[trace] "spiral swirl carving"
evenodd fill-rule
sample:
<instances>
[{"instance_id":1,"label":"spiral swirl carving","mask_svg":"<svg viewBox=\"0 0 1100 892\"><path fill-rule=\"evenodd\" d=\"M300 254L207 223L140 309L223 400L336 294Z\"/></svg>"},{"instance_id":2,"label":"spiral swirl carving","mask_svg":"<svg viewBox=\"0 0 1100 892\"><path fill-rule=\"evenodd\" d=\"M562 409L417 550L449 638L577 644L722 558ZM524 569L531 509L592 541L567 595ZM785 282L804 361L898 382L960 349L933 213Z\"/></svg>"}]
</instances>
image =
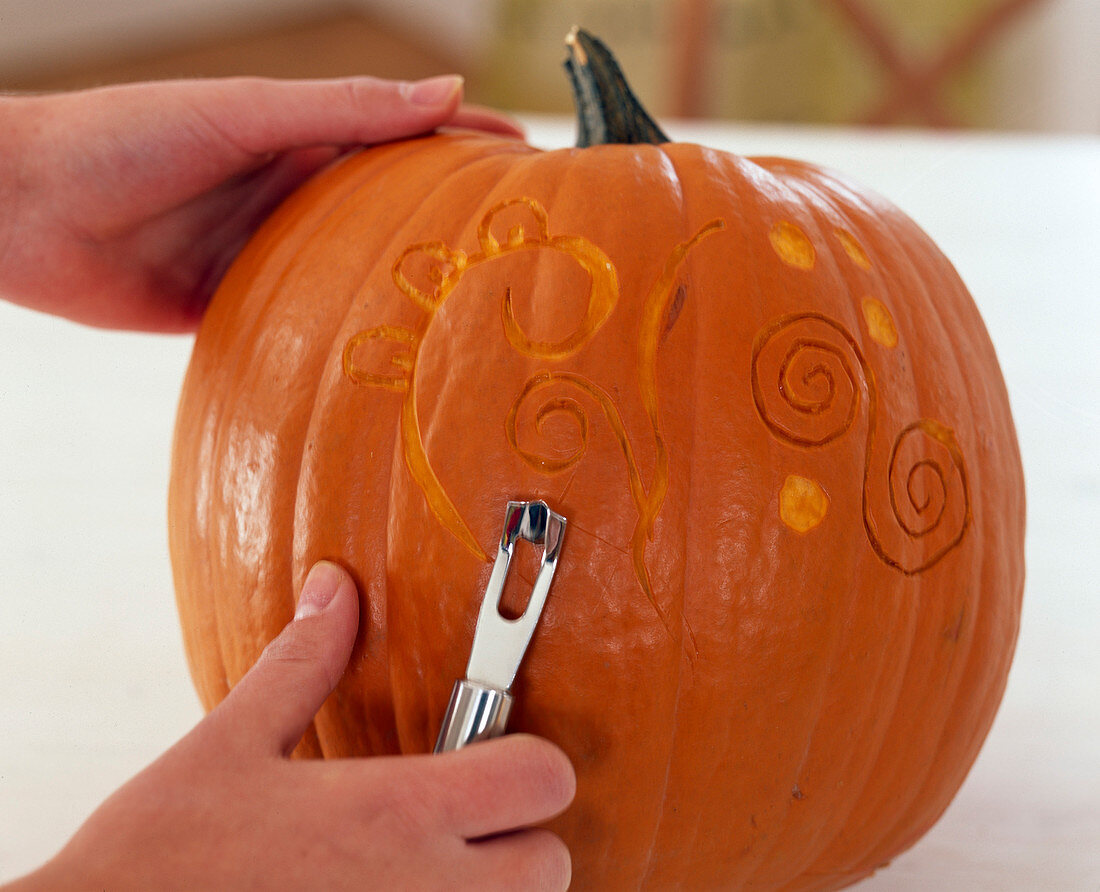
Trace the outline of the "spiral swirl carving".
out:
<instances>
[{"instance_id":1,"label":"spiral swirl carving","mask_svg":"<svg viewBox=\"0 0 1100 892\"><path fill-rule=\"evenodd\" d=\"M562 374L542 373L529 380L517 396L506 419L506 436L513 450L531 468L547 475L560 473L574 467L584 456L588 448L589 432L589 417L583 405L574 398L566 396L549 396L543 401L539 401L541 392L563 382L591 394L593 388ZM533 431L541 437L549 420L556 417L564 417L571 423L576 435L576 443L566 455L558 455L537 451L521 443L518 431L520 418L525 411L533 412Z\"/></svg>"},{"instance_id":2,"label":"spiral swirl carving","mask_svg":"<svg viewBox=\"0 0 1100 892\"><path fill-rule=\"evenodd\" d=\"M511 446L524 462L541 473L552 474L567 470L579 462L587 451L589 418L584 406L572 397L551 394L540 403L539 396L545 390L565 388L573 391L579 396L586 396L598 405L615 436L626 460L629 482L633 498L642 506L646 501L646 489L623 418L611 396L598 385L581 375L563 371L554 372L546 371L531 378L516 397L506 420L506 435ZM578 435L578 441L574 449L564 456L539 453L519 443L518 422L524 411L533 411L534 431L541 435L545 423L550 417L564 415L572 421Z\"/></svg>"},{"instance_id":3,"label":"spiral swirl carving","mask_svg":"<svg viewBox=\"0 0 1100 892\"><path fill-rule=\"evenodd\" d=\"M907 425L892 439L880 429L879 394L875 374L857 341L842 324L821 314L807 313L779 317L760 331L753 345L750 385L758 415L773 435L790 445L807 449L820 449L848 434L863 413L866 425L862 495L864 528L870 545L883 562L907 576L928 570L962 541L970 521L970 494L965 462L953 431L939 421L924 418ZM884 439L891 443L887 451L882 444Z\"/></svg>"},{"instance_id":4,"label":"spiral swirl carving","mask_svg":"<svg viewBox=\"0 0 1100 892\"><path fill-rule=\"evenodd\" d=\"M614 399L604 389L584 376L566 371L544 371L529 379L516 397L506 419L506 435L513 450L528 466L541 473L551 475L568 470L581 461L588 449L589 415L580 399L598 406L617 441L625 460L630 493L639 513L632 540L632 559L639 583L666 623L668 619L656 602L646 563L646 543L664 497L662 461L658 460L658 467L648 484L639 466L629 432ZM522 419L532 418L534 434L544 434L544 426L550 418L563 416L571 421L577 434L575 446L563 455L550 453L544 442L537 449L521 441L520 432ZM655 431L659 454L663 454L659 432ZM564 394L573 393L579 400Z\"/></svg>"},{"instance_id":5,"label":"spiral swirl carving","mask_svg":"<svg viewBox=\"0 0 1100 892\"><path fill-rule=\"evenodd\" d=\"M758 412L766 425L779 437L794 445L809 447L826 445L847 433L857 418L867 381L858 347L843 328L826 317L813 313L776 320L757 336L752 359L752 392Z\"/></svg>"},{"instance_id":6,"label":"spiral swirl carving","mask_svg":"<svg viewBox=\"0 0 1100 892\"><path fill-rule=\"evenodd\" d=\"M906 426L893 442L888 467L891 510L901 530L914 542L927 542L919 559L904 562L884 552L879 555L898 570L910 574L922 572L936 563L962 541L971 518L969 486L964 458L953 431L945 425L931 419L922 419Z\"/></svg>"}]
</instances>

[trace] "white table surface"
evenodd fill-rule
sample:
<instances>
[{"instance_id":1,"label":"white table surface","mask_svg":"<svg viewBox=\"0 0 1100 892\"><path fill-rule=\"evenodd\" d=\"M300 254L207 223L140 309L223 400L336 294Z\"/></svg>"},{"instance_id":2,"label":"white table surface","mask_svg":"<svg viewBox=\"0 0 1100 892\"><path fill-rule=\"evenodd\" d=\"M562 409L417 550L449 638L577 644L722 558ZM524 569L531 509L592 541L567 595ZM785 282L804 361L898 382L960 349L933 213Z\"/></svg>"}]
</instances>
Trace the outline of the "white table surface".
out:
<instances>
[{"instance_id":1,"label":"white table surface","mask_svg":"<svg viewBox=\"0 0 1100 892\"><path fill-rule=\"evenodd\" d=\"M984 315L1006 375L1022 448L1028 485L1027 585L1021 637L1005 700L981 756L952 807L921 842L861 888L888 890L1100 890L1100 586L1098 582L1100 496L1100 142L1097 138L970 135L671 125L672 136L738 152L803 158L839 168L892 199L918 221L956 264ZM202 715L188 678L175 611L166 544L165 495L175 405L191 339L98 332L0 303L0 881L17 876L50 856L103 798L191 727ZM558 119L529 119L532 142L551 148L571 143L572 126Z\"/></svg>"}]
</instances>

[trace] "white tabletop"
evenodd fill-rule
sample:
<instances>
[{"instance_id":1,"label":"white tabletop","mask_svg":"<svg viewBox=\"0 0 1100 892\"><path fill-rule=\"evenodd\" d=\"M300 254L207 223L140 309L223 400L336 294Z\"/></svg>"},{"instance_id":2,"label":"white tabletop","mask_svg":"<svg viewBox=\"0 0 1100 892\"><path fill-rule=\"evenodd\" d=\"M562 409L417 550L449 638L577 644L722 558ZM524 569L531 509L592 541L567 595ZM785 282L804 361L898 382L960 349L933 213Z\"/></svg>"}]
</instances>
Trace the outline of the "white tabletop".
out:
<instances>
[{"instance_id":1,"label":"white tabletop","mask_svg":"<svg viewBox=\"0 0 1100 892\"><path fill-rule=\"evenodd\" d=\"M746 154L770 154L809 159L843 170L899 204L929 232L962 273L984 315L1007 378L1023 453L1028 489L1028 575L1022 631L1006 697L982 754L952 807L924 840L861 888L876 890L1100 890L1100 593L1096 573L1100 503L1100 139L965 135L672 125L671 135ZM0 881L14 877L49 857L103 798L186 731L202 714L190 685L177 626L166 546L165 494L175 402L190 348L190 339L96 332L0 303ZM531 141L551 148L570 143L573 128L559 120L531 119Z\"/></svg>"}]
</instances>

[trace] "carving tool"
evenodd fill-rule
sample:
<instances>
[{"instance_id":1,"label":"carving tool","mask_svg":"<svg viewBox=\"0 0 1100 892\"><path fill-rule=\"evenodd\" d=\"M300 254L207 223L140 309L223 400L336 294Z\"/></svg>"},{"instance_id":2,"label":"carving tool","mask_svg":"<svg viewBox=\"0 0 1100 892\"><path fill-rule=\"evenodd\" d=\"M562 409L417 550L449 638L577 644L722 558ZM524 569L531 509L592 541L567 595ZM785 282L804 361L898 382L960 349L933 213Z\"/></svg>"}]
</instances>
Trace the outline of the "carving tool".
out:
<instances>
[{"instance_id":1,"label":"carving tool","mask_svg":"<svg viewBox=\"0 0 1100 892\"><path fill-rule=\"evenodd\" d=\"M508 502L504 525L492 572L481 603L465 678L456 681L435 748L436 753L458 749L470 743L499 736L504 731L513 700L510 690L541 614L557 564L567 519L553 511L542 501ZM500 602L515 544L520 538L543 548L540 566L524 614L514 619L505 618L500 611Z\"/></svg>"}]
</instances>

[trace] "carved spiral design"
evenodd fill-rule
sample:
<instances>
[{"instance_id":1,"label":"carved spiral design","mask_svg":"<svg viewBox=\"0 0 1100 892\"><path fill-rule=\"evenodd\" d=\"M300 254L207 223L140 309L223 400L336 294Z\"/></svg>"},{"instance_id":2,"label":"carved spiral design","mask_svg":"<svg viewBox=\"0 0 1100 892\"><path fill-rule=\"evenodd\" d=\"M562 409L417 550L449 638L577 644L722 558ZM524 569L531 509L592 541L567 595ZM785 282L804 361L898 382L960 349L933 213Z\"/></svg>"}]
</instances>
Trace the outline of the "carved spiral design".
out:
<instances>
[{"instance_id":1,"label":"carved spiral design","mask_svg":"<svg viewBox=\"0 0 1100 892\"><path fill-rule=\"evenodd\" d=\"M523 461L534 469L547 474L558 473L572 467L582 459L588 448L589 420L585 407L575 399L561 394L562 386L583 396L587 396L599 406L619 443L626 460L632 495L636 501L644 500L644 489L625 424L612 398L595 383L578 374L561 371L556 372L544 371L528 380L514 401L506 420L506 435L510 444ZM545 422L554 416L567 416L573 423L577 433L576 446L565 456L541 454L520 444L519 425L520 417L529 411L533 411L535 434L543 434ZM543 402L537 402L537 396L548 389L556 391Z\"/></svg>"},{"instance_id":2,"label":"carved spiral design","mask_svg":"<svg viewBox=\"0 0 1100 892\"><path fill-rule=\"evenodd\" d=\"M754 345L752 361L752 392L759 415L772 432L791 444L806 447L822 446L843 436L853 425L859 413L863 391L870 383L857 346L843 327L826 317L815 314L781 318L761 332Z\"/></svg>"},{"instance_id":3,"label":"carved spiral design","mask_svg":"<svg viewBox=\"0 0 1100 892\"><path fill-rule=\"evenodd\" d=\"M845 435L852 428L865 402L867 429L863 476L863 520L867 539L880 560L902 573L910 576L927 570L962 541L970 520L970 497L965 462L953 431L938 421L924 418L908 425L893 439L888 458L881 458L877 384L874 373L855 338L839 323L820 314L808 313L777 318L759 333L754 344L751 371L752 391L759 417L774 435L789 444L809 449L823 447Z\"/></svg>"},{"instance_id":4,"label":"carved spiral design","mask_svg":"<svg viewBox=\"0 0 1100 892\"><path fill-rule=\"evenodd\" d=\"M644 592L657 609L667 628L669 619L657 604L645 559L646 542L664 495L662 484L655 482L647 487L643 479L624 420L613 398L594 382L579 374L563 371L544 371L528 380L516 398L506 420L506 434L511 446L524 462L541 473L554 474L570 468L582 459L588 448L588 416L583 405L574 398L561 395L561 387L566 388L595 402L600 408L618 443L625 461L631 496L639 512L631 544L635 572ZM544 423L552 416L564 414L573 420L578 435L577 446L565 456L542 455L519 444L520 418L533 409L535 434L542 434ZM549 388L554 388L556 395L550 394L544 402L534 399ZM660 453L662 445L655 429Z\"/></svg>"},{"instance_id":5,"label":"carved spiral design","mask_svg":"<svg viewBox=\"0 0 1100 892\"><path fill-rule=\"evenodd\" d=\"M546 421L555 417L564 417L571 422L576 433L576 444L566 455L548 455L528 448L519 442L518 426L521 412L529 411L528 407L541 391L554 386L559 380L548 373L544 373L529 380L516 398L506 419L506 434L510 444L518 456L532 468L546 474L560 473L576 465L587 452L589 433L589 420L585 408L574 398L557 395L533 406L533 426L535 433L541 436L545 434Z\"/></svg>"},{"instance_id":6,"label":"carved spiral design","mask_svg":"<svg viewBox=\"0 0 1100 892\"><path fill-rule=\"evenodd\" d=\"M874 546L883 560L905 574L912 575L928 569L962 541L970 521L970 497L965 461L952 430L932 419L923 419L906 426L893 442L888 465L890 507L898 527L910 541L923 543L925 547L912 555L892 554L868 529Z\"/></svg>"},{"instance_id":7,"label":"carved spiral design","mask_svg":"<svg viewBox=\"0 0 1100 892\"><path fill-rule=\"evenodd\" d=\"M891 485L891 495L895 514L906 533L915 538L923 536L935 528L942 518L946 504L947 484L944 466L930 459L924 459L910 466L906 475L905 495L908 497L906 503L899 503L897 486ZM903 513L901 504L905 504L916 513L919 523L911 524Z\"/></svg>"}]
</instances>

